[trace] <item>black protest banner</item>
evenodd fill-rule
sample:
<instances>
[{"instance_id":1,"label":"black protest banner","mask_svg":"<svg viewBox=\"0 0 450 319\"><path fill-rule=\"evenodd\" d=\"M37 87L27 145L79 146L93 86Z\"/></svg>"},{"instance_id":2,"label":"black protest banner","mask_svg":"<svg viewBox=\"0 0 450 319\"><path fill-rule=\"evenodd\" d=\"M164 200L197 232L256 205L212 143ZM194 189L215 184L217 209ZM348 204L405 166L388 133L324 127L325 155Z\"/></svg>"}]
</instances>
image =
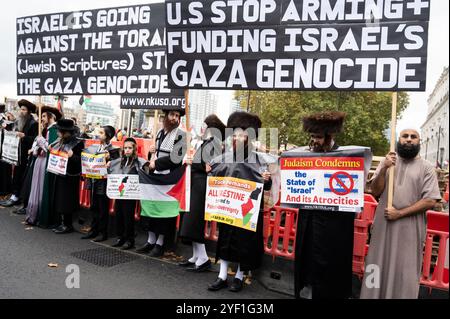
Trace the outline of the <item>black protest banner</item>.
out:
<instances>
[{"instance_id":1,"label":"black protest banner","mask_svg":"<svg viewBox=\"0 0 450 319\"><path fill-rule=\"evenodd\" d=\"M17 18L17 87L18 95L124 95L160 97L180 97L179 93L173 93L168 87L165 45L165 8L163 3L53 14Z\"/></svg>"},{"instance_id":2,"label":"black protest banner","mask_svg":"<svg viewBox=\"0 0 450 319\"><path fill-rule=\"evenodd\" d=\"M428 25L430 10L430 0L262 0L212 1L172 0L166 2L167 45L169 86L173 88L279 90L366 90L389 91L425 91L428 41Z\"/></svg>"}]
</instances>

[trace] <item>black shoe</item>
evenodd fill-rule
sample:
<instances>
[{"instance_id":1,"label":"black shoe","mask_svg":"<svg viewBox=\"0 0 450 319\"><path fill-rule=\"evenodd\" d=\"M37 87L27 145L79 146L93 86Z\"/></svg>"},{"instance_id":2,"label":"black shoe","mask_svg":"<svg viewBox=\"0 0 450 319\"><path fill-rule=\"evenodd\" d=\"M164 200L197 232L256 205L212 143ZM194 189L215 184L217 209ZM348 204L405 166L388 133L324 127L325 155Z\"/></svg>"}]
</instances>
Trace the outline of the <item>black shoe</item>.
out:
<instances>
[{"instance_id":1,"label":"black shoe","mask_svg":"<svg viewBox=\"0 0 450 319\"><path fill-rule=\"evenodd\" d=\"M60 226L57 226L51 230L54 231L52 232L59 231L63 230L65 226L63 225L58 225Z\"/></svg>"},{"instance_id":2,"label":"black shoe","mask_svg":"<svg viewBox=\"0 0 450 319\"><path fill-rule=\"evenodd\" d=\"M226 280L222 280L219 276L214 283L209 285L208 288L209 291L217 291L222 289L228 287L228 284Z\"/></svg>"},{"instance_id":3,"label":"black shoe","mask_svg":"<svg viewBox=\"0 0 450 319\"><path fill-rule=\"evenodd\" d=\"M36 225L35 221L34 223L27 220L25 220L25 225L30 226L36 226Z\"/></svg>"},{"instance_id":4,"label":"black shoe","mask_svg":"<svg viewBox=\"0 0 450 319\"><path fill-rule=\"evenodd\" d=\"M122 250L130 250L135 248L135 246L134 242L130 242L128 241L122 248Z\"/></svg>"},{"instance_id":5,"label":"black shoe","mask_svg":"<svg viewBox=\"0 0 450 319\"><path fill-rule=\"evenodd\" d=\"M164 255L164 251L162 246L157 244L156 244L152 250L150 254L150 257L156 257L154 258L160 257Z\"/></svg>"},{"instance_id":6,"label":"black shoe","mask_svg":"<svg viewBox=\"0 0 450 319\"><path fill-rule=\"evenodd\" d=\"M178 266L183 267L187 267L194 266L195 264L195 262L190 262L189 260L185 260L185 261L178 263Z\"/></svg>"},{"instance_id":7,"label":"black shoe","mask_svg":"<svg viewBox=\"0 0 450 319\"><path fill-rule=\"evenodd\" d=\"M99 234L98 232L88 232L87 234L80 238L84 240L88 239L92 239L96 238Z\"/></svg>"},{"instance_id":8,"label":"black shoe","mask_svg":"<svg viewBox=\"0 0 450 319\"><path fill-rule=\"evenodd\" d=\"M25 207L21 207L23 208L13 211L14 214L19 215L26 215L27 211L26 213L27 208Z\"/></svg>"},{"instance_id":9,"label":"black shoe","mask_svg":"<svg viewBox=\"0 0 450 319\"><path fill-rule=\"evenodd\" d=\"M137 253L150 253L148 252L152 251L155 246L155 244L151 244L147 242L144 246L136 250Z\"/></svg>"},{"instance_id":10,"label":"black shoe","mask_svg":"<svg viewBox=\"0 0 450 319\"><path fill-rule=\"evenodd\" d=\"M97 243L106 241L108 240L108 236L105 234L100 234L97 238L93 240L93 242L97 242Z\"/></svg>"},{"instance_id":11,"label":"black shoe","mask_svg":"<svg viewBox=\"0 0 450 319\"><path fill-rule=\"evenodd\" d=\"M61 226L54 230L55 235L56 234L66 234L71 233L75 230L74 229L73 227Z\"/></svg>"},{"instance_id":12,"label":"black shoe","mask_svg":"<svg viewBox=\"0 0 450 319\"><path fill-rule=\"evenodd\" d=\"M199 272L204 272L211 268L211 261L208 259L206 262L199 266L191 267L186 268L187 271L201 273Z\"/></svg>"},{"instance_id":13,"label":"black shoe","mask_svg":"<svg viewBox=\"0 0 450 319\"><path fill-rule=\"evenodd\" d=\"M117 239L116 244L115 242L112 246L111 244L111 247L116 247L114 248L121 247L125 244L125 240L124 240L120 238L121 239Z\"/></svg>"},{"instance_id":14,"label":"black shoe","mask_svg":"<svg viewBox=\"0 0 450 319\"><path fill-rule=\"evenodd\" d=\"M234 292L238 292L242 290L243 286L243 281L239 279L235 278L234 279L230 287L229 291Z\"/></svg>"},{"instance_id":15,"label":"black shoe","mask_svg":"<svg viewBox=\"0 0 450 319\"><path fill-rule=\"evenodd\" d=\"M10 207L15 206L20 204L20 200L14 201L10 199L6 201L0 203L0 206L6 207Z\"/></svg>"}]
</instances>

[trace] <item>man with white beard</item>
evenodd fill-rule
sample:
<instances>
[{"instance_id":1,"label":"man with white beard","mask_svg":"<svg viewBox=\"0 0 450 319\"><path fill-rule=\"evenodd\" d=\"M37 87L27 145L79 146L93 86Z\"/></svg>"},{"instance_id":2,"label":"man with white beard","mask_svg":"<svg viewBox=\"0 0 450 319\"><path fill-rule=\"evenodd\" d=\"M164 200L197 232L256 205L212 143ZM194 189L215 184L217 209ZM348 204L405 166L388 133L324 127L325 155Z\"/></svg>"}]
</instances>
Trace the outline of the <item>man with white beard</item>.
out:
<instances>
[{"instance_id":1,"label":"man with white beard","mask_svg":"<svg viewBox=\"0 0 450 319\"><path fill-rule=\"evenodd\" d=\"M18 137L20 137L20 147L19 165L14 168L12 195L7 201L0 202L0 206L9 207L20 204L21 200L20 195L24 174L27 167L28 159L28 152L31 148L34 140L38 133L38 124L34 119L32 115L36 110L36 105L26 100L22 99L18 103L20 110L19 116L15 124L15 130Z\"/></svg>"}]
</instances>

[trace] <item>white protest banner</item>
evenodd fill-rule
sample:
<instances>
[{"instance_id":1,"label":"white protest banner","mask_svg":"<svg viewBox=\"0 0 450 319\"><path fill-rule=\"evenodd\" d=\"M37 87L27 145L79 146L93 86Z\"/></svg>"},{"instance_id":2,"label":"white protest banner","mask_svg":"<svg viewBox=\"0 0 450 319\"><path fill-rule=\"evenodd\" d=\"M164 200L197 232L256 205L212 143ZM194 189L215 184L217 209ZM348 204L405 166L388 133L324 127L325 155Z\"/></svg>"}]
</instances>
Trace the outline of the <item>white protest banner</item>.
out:
<instances>
[{"instance_id":1,"label":"white protest banner","mask_svg":"<svg viewBox=\"0 0 450 319\"><path fill-rule=\"evenodd\" d=\"M208 177L207 186L205 208L205 220L210 221L214 221L256 232L259 213L263 191L263 184L241 179L229 177Z\"/></svg>"},{"instance_id":2,"label":"white protest banner","mask_svg":"<svg viewBox=\"0 0 450 319\"><path fill-rule=\"evenodd\" d=\"M283 154L281 161L281 203L288 204L294 204L302 209L332 211L336 211L361 212L364 206L365 174L366 174L365 165L367 155L364 149L350 150L327 153L312 153L308 151L294 151Z\"/></svg>"},{"instance_id":3,"label":"white protest banner","mask_svg":"<svg viewBox=\"0 0 450 319\"><path fill-rule=\"evenodd\" d=\"M166 0L167 46L169 86L173 88L247 90L306 90L425 91L428 42L428 24L430 13L430 0L402 0L390 1L356 0L273 0L223 1Z\"/></svg>"},{"instance_id":4,"label":"white protest banner","mask_svg":"<svg viewBox=\"0 0 450 319\"><path fill-rule=\"evenodd\" d=\"M67 172L67 169L69 157L67 153L68 152L59 151L55 150L51 150L49 156L47 168L47 171L55 174L65 176Z\"/></svg>"},{"instance_id":5,"label":"white protest banner","mask_svg":"<svg viewBox=\"0 0 450 319\"><path fill-rule=\"evenodd\" d=\"M16 136L16 132L4 131L4 138L2 148L2 161L11 164L15 166L19 165L19 153L20 137Z\"/></svg>"},{"instance_id":6,"label":"white protest banner","mask_svg":"<svg viewBox=\"0 0 450 319\"><path fill-rule=\"evenodd\" d=\"M113 174L109 174L107 180L107 194L108 198L112 199L141 200L141 190L139 178L139 175L129 175Z\"/></svg>"},{"instance_id":7,"label":"white protest banner","mask_svg":"<svg viewBox=\"0 0 450 319\"><path fill-rule=\"evenodd\" d=\"M107 170L106 153L98 154L91 154L84 152L81 154L82 170L82 176L87 178L98 179L105 179L108 173Z\"/></svg>"}]
</instances>

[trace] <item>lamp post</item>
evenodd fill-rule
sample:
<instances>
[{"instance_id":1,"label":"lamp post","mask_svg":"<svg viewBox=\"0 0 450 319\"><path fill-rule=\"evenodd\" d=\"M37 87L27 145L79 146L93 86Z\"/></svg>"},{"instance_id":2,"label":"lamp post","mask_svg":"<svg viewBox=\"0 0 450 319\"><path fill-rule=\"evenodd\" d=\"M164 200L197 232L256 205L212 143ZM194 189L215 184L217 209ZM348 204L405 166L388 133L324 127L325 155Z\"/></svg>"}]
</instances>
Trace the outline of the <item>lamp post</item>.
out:
<instances>
[{"instance_id":1,"label":"lamp post","mask_svg":"<svg viewBox=\"0 0 450 319\"><path fill-rule=\"evenodd\" d=\"M437 152L437 154L436 163L438 164L439 163L440 147L440 140L442 127L440 126L439 125L438 136Z\"/></svg>"}]
</instances>

